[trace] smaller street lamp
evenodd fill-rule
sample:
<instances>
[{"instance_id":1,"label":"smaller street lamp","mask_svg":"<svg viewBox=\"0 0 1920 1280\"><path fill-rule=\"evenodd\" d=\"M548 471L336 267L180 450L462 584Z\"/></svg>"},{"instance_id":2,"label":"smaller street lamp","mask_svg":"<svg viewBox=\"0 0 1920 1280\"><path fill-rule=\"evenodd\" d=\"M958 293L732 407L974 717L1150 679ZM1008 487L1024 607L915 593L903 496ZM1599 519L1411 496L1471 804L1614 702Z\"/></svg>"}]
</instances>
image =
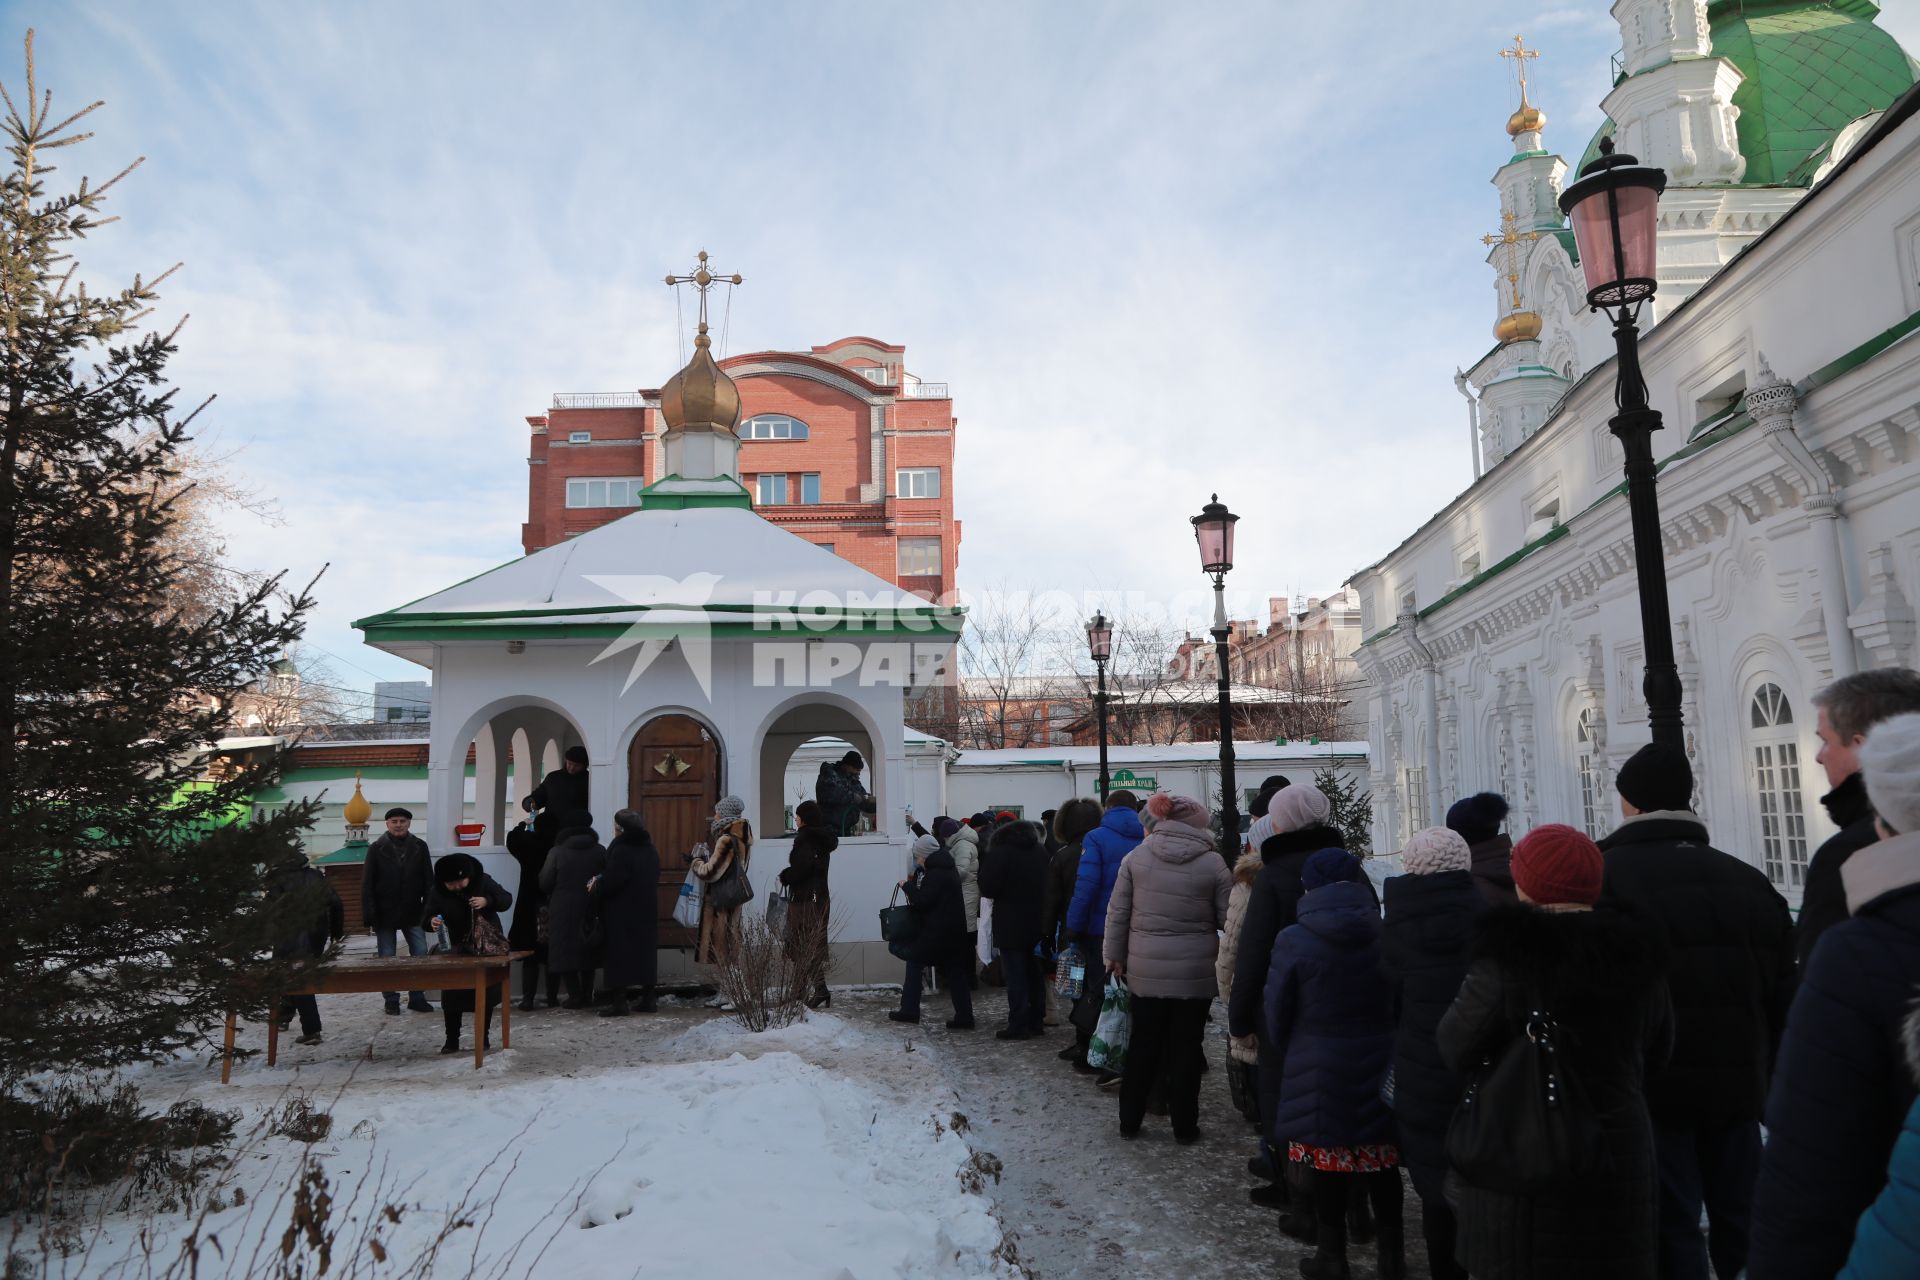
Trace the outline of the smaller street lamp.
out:
<instances>
[{"instance_id":1,"label":"smaller street lamp","mask_svg":"<svg viewBox=\"0 0 1920 1280\"><path fill-rule=\"evenodd\" d=\"M1108 698L1105 681L1105 666L1111 655L1112 623L1098 610L1095 616L1087 623L1086 632L1090 655L1096 667L1097 689L1094 699L1097 722L1099 760L1098 793L1104 809L1110 786L1108 758Z\"/></svg>"},{"instance_id":2,"label":"smaller street lamp","mask_svg":"<svg viewBox=\"0 0 1920 1280\"><path fill-rule=\"evenodd\" d=\"M1683 748L1682 689L1675 663L1651 435L1663 426L1661 414L1651 406L1639 359L1637 318L1640 307L1656 293L1658 202L1668 177L1662 169L1639 165L1634 156L1615 152L1611 137L1600 142L1601 154L1560 197L1559 206L1572 222L1592 309L1605 311L1614 324L1616 347L1616 412L1609 427L1622 443L1646 664L1642 685L1653 740Z\"/></svg>"},{"instance_id":3,"label":"smaller street lamp","mask_svg":"<svg viewBox=\"0 0 1920 1280\"><path fill-rule=\"evenodd\" d=\"M1216 492L1198 516L1191 518L1204 572L1214 578L1215 606L1212 635L1215 640L1220 724L1220 760L1222 799L1222 853L1231 862L1237 855L1239 819L1235 779L1231 701L1230 630L1224 599L1224 577L1233 566L1234 527L1239 518L1220 503Z\"/></svg>"}]
</instances>

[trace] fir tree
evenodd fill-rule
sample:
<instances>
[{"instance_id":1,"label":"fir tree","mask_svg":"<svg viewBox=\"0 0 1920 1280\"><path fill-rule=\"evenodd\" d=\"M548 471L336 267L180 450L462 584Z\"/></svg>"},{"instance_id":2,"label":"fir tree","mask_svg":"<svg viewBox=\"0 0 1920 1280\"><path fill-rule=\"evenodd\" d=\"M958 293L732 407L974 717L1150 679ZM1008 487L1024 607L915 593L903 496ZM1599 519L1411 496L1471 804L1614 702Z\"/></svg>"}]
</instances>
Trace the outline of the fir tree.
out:
<instances>
[{"instance_id":1,"label":"fir tree","mask_svg":"<svg viewBox=\"0 0 1920 1280\"><path fill-rule=\"evenodd\" d=\"M1358 783L1347 778L1331 766L1325 766L1315 774L1314 785L1327 796L1330 804L1329 824L1341 831L1345 839L1345 848L1357 857L1364 858L1372 856L1371 837L1372 808L1370 792L1362 791Z\"/></svg>"},{"instance_id":2,"label":"fir tree","mask_svg":"<svg viewBox=\"0 0 1920 1280\"><path fill-rule=\"evenodd\" d=\"M164 375L178 332L146 329L166 273L97 295L82 284L71 251L101 225L106 196L139 162L98 186L86 180L49 195L50 155L89 138L72 127L101 103L59 119L36 83L29 31L24 98L0 83L10 161L0 181L0 786L0 897L9 919L0 959L0 1102L15 1102L28 1072L115 1067L199 1044L231 1006L256 1009L289 971L259 960L307 903L262 901L263 874L293 855L310 811L289 808L256 822L249 801L270 778L255 767L205 767L226 726L229 699L297 637L309 594L284 592L277 579L239 587L212 608L184 586L190 566L173 542L182 450L197 412L178 412Z\"/></svg>"}]
</instances>

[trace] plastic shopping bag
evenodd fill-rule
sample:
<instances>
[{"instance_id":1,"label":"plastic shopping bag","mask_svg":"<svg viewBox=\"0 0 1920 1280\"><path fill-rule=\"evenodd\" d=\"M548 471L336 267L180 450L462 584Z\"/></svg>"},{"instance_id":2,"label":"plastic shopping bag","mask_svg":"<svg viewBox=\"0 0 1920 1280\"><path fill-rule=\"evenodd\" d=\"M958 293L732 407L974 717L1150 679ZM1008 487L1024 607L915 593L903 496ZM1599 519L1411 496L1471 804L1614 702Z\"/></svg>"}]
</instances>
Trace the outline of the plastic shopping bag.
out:
<instances>
[{"instance_id":1,"label":"plastic shopping bag","mask_svg":"<svg viewBox=\"0 0 1920 1280\"><path fill-rule=\"evenodd\" d=\"M1117 1073L1124 1073L1126 1052L1130 1034L1130 995L1124 979L1116 975L1109 978L1102 1001L1100 1015L1091 1039L1087 1055L1088 1064Z\"/></svg>"},{"instance_id":2,"label":"plastic shopping bag","mask_svg":"<svg viewBox=\"0 0 1920 1280\"><path fill-rule=\"evenodd\" d=\"M984 966L992 963L994 956L992 940L992 928L993 900L989 898L982 898L979 903L976 952L980 964Z\"/></svg>"},{"instance_id":3,"label":"plastic shopping bag","mask_svg":"<svg viewBox=\"0 0 1920 1280\"><path fill-rule=\"evenodd\" d=\"M693 871L689 870L686 879L681 886L673 917L682 927L693 929L699 927L702 904L703 890L702 883Z\"/></svg>"},{"instance_id":4,"label":"plastic shopping bag","mask_svg":"<svg viewBox=\"0 0 1920 1280\"><path fill-rule=\"evenodd\" d=\"M1083 992L1085 983L1086 965L1077 945L1071 944L1056 956L1053 988L1056 995L1065 1000L1077 1000Z\"/></svg>"}]
</instances>

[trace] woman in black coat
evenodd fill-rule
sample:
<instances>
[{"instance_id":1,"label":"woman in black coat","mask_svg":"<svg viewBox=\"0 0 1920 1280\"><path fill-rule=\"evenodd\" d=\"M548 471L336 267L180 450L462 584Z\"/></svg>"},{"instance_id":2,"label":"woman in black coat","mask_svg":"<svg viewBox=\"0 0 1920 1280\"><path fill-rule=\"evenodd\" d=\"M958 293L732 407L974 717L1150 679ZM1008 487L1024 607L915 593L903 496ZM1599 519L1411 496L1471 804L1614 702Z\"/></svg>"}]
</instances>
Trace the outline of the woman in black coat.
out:
<instances>
[{"instance_id":1,"label":"woman in black coat","mask_svg":"<svg viewBox=\"0 0 1920 1280\"><path fill-rule=\"evenodd\" d=\"M632 986L641 988L638 1010L649 1013L656 1011L654 988L657 978L659 855L638 812L625 808L614 815L616 835L606 848L604 871L590 883L591 908L602 924L605 942L604 983L612 994L612 1003L600 1016L626 1016L631 1012L627 992Z\"/></svg>"},{"instance_id":2,"label":"woman in black coat","mask_svg":"<svg viewBox=\"0 0 1920 1280\"><path fill-rule=\"evenodd\" d=\"M1422 1207L1422 1223L1432 1280L1466 1280L1467 1273L1455 1259L1456 1223L1444 1195L1446 1130L1464 1089L1465 1077L1445 1065L1435 1038L1438 1024L1461 990L1468 967L1474 921L1486 904L1471 872L1471 851L1463 836L1443 827L1415 832L1400 855L1406 874L1385 881L1384 968L1397 993L1398 1016L1394 1050L1394 1107L1399 1126L1402 1163L1407 1166Z\"/></svg>"},{"instance_id":3,"label":"woman in black coat","mask_svg":"<svg viewBox=\"0 0 1920 1280\"><path fill-rule=\"evenodd\" d=\"M1035 952L1043 938L1048 859L1034 824L1018 821L999 826L980 858L978 876L981 897L993 900L992 943L999 949L1008 995L1008 1024L996 1037L1005 1040L1023 1040L1044 1033L1045 997L1048 967Z\"/></svg>"},{"instance_id":4,"label":"woman in black coat","mask_svg":"<svg viewBox=\"0 0 1920 1280\"><path fill-rule=\"evenodd\" d=\"M794 813L799 824L790 852L788 865L777 877L790 896L785 942L790 954L804 954L809 970L807 1007L818 1008L830 1005L830 993L826 986L831 934L830 865L838 840L819 804L811 800L800 803Z\"/></svg>"},{"instance_id":5,"label":"woman in black coat","mask_svg":"<svg viewBox=\"0 0 1920 1280\"><path fill-rule=\"evenodd\" d=\"M599 843L588 813L580 812L568 817L540 875L540 887L547 900L549 919L549 965L565 982L569 997L563 1007L571 1010L591 1005L592 979L596 963L588 935L592 922L589 883L605 869L606 851Z\"/></svg>"},{"instance_id":6,"label":"woman in black coat","mask_svg":"<svg viewBox=\"0 0 1920 1280\"><path fill-rule=\"evenodd\" d=\"M917 839L912 852L920 868L915 875L898 883L912 908L914 927L902 995L902 1008L889 1012L890 1021L918 1023L924 969L934 966L948 985L954 1005L954 1017L947 1022L949 1030L970 1030L975 1026L969 985L971 949L968 942L962 884L952 856L931 835Z\"/></svg>"},{"instance_id":7,"label":"woman in black coat","mask_svg":"<svg viewBox=\"0 0 1920 1280\"><path fill-rule=\"evenodd\" d=\"M1459 1260L1476 1280L1652 1280L1657 1274L1656 1175L1643 1079L1649 1066L1662 1064L1672 1049L1672 1020L1656 929L1623 910L1595 907L1605 869L1600 851L1584 834L1563 825L1535 828L1515 847L1511 867L1521 904L1491 908L1479 920L1467 980L1436 1031L1446 1065L1470 1073L1524 1036L1530 1008L1544 1009L1555 1017L1559 1062L1583 1095L1605 1162L1565 1191L1520 1194L1459 1179Z\"/></svg>"},{"instance_id":8,"label":"woman in black coat","mask_svg":"<svg viewBox=\"0 0 1920 1280\"><path fill-rule=\"evenodd\" d=\"M486 874L474 856L457 852L441 858L434 866L434 883L426 898L423 925L430 933L445 927L455 952L472 954L475 920L483 918L499 929L499 913L511 907L514 897ZM473 990L464 988L441 991L445 1036L442 1054L458 1054L462 1016L475 1008ZM490 1048L491 1015L500 998L500 988L489 984L483 1026L483 1043Z\"/></svg>"}]
</instances>

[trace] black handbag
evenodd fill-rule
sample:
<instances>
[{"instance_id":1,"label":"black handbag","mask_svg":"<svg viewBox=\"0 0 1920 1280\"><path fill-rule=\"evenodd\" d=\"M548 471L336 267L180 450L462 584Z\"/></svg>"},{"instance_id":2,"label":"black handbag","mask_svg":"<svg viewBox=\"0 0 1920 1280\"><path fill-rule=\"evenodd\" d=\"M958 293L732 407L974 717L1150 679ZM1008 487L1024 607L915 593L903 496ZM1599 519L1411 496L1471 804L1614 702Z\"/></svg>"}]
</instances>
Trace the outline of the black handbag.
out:
<instances>
[{"instance_id":1,"label":"black handbag","mask_svg":"<svg viewBox=\"0 0 1920 1280\"><path fill-rule=\"evenodd\" d=\"M1259 1103L1257 1065L1233 1059L1229 1051L1225 1074L1228 1082L1231 1102L1235 1110L1249 1122L1257 1126L1262 1124Z\"/></svg>"},{"instance_id":2,"label":"black handbag","mask_svg":"<svg viewBox=\"0 0 1920 1280\"><path fill-rule=\"evenodd\" d=\"M1470 1185L1521 1195L1571 1188L1594 1173L1605 1161L1598 1126L1588 1095L1562 1057L1562 1034L1555 1017L1531 992L1522 1031L1475 1072L1449 1124L1446 1148L1449 1162Z\"/></svg>"},{"instance_id":3,"label":"black handbag","mask_svg":"<svg viewBox=\"0 0 1920 1280\"><path fill-rule=\"evenodd\" d=\"M879 912L881 938L890 944L904 944L912 941L916 931L911 904L898 904L900 889L897 885L888 905Z\"/></svg>"},{"instance_id":4,"label":"black handbag","mask_svg":"<svg viewBox=\"0 0 1920 1280\"><path fill-rule=\"evenodd\" d=\"M754 892L739 853L736 853L733 862L719 880L706 889L706 905L714 911L730 911L752 900Z\"/></svg>"}]
</instances>

